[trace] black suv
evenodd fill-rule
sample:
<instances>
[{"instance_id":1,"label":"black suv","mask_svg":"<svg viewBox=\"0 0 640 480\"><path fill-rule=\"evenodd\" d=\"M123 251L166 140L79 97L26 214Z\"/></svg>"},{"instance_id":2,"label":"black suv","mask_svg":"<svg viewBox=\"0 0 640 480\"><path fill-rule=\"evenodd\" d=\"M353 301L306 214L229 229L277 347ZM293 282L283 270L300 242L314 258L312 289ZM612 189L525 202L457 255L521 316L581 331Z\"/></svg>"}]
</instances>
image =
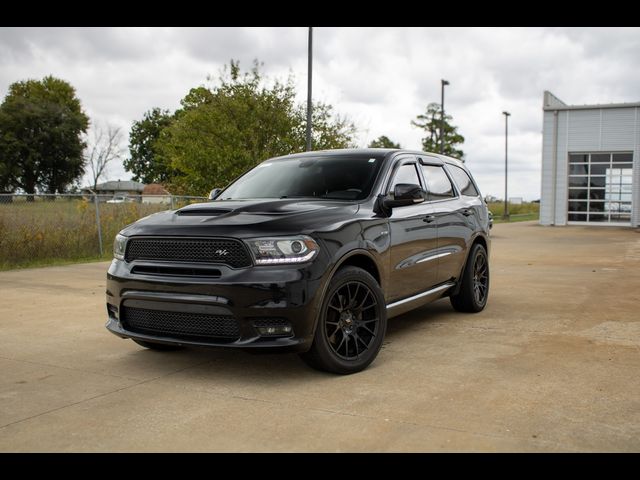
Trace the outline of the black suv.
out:
<instances>
[{"instance_id":1,"label":"black suv","mask_svg":"<svg viewBox=\"0 0 640 480\"><path fill-rule=\"evenodd\" d=\"M209 346L296 351L313 367L342 374L360 371L372 362L382 346L388 319L447 295L456 311L477 312L486 307L489 285L489 214L473 178L461 162L438 154L392 149L351 149L302 153L265 160L221 191L211 191L211 201L149 216L123 229L115 238L114 258L107 275L108 330L150 349L167 350L187 346Z\"/></svg>"}]
</instances>

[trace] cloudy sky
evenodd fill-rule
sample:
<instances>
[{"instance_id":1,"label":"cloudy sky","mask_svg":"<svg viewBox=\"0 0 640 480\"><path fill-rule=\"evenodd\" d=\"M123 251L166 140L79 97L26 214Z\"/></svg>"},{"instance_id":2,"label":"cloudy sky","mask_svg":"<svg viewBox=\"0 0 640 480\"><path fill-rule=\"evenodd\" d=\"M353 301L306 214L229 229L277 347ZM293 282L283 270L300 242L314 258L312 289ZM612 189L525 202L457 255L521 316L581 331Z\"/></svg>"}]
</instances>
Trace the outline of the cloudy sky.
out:
<instances>
[{"instance_id":1,"label":"cloudy sky","mask_svg":"<svg viewBox=\"0 0 640 480\"><path fill-rule=\"evenodd\" d=\"M509 196L520 196L530 200L539 198L543 90L549 90L568 104L640 102L640 28L349 28L314 28L314 99L332 103L338 112L351 118L358 128L359 147L384 134L405 147L419 149L422 134L409 123L432 102L440 102L440 79L450 81L445 93L445 109L466 139L462 150L484 194L504 197L504 109L512 113L509 122ZM234 58L248 68L255 58L264 63L263 73L273 78L294 75L301 103L306 97L307 28L4 28L0 28L0 93L3 99L11 82L53 75L71 82L93 124L113 124L123 128L125 148L131 123L153 107L175 110L186 93L194 86L208 85L207 76L217 77L222 66ZM120 164L111 166L107 179L130 179Z\"/></svg>"}]
</instances>

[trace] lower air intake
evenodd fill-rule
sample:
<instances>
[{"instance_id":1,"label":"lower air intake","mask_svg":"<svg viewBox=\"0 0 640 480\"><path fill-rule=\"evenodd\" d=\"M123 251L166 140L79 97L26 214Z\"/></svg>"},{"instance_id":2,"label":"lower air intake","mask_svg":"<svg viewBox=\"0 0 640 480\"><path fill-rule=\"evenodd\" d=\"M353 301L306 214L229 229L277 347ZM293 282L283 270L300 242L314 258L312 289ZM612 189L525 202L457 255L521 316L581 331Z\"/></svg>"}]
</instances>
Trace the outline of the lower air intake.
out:
<instances>
[{"instance_id":1,"label":"lower air intake","mask_svg":"<svg viewBox=\"0 0 640 480\"><path fill-rule=\"evenodd\" d=\"M124 306L121 312L121 317L124 327L132 332L162 336L170 336L175 338L190 339L203 338L229 341L238 340L240 333L237 320L232 316L154 310L129 307Z\"/></svg>"}]
</instances>

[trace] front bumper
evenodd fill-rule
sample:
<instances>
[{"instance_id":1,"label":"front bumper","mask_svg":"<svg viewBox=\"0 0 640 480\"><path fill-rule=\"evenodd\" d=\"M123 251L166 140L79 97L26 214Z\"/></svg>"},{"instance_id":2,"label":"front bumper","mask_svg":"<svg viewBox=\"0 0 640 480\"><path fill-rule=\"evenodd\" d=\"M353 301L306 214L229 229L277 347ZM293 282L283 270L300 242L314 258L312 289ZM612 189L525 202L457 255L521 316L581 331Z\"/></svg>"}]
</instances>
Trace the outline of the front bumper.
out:
<instances>
[{"instance_id":1,"label":"front bumper","mask_svg":"<svg viewBox=\"0 0 640 480\"><path fill-rule=\"evenodd\" d=\"M216 265L221 274L219 278L202 278L152 275L131 273L132 267L143 265L143 262L126 262L113 259L107 274L107 302L108 320L105 327L117 336L174 345L278 350L303 352L309 349L312 343L317 315L320 304L325 279L322 268L314 263L304 265L265 266L236 269ZM133 307L164 315L168 312L177 312L181 315L217 315L235 321L237 325L237 334L233 338L179 333L156 332L132 327L128 322L126 313ZM291 333L277 337L261 334L258 326L266 323L288 323L291 327Z\"/></svg>"}]
</instances>

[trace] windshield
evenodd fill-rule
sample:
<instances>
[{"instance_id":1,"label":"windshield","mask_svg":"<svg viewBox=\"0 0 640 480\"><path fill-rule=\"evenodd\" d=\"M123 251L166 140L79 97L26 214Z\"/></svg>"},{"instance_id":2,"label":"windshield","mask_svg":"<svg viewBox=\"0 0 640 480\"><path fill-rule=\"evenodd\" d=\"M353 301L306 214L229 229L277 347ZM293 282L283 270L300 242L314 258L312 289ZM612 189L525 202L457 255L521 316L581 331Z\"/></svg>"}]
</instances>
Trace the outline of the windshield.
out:
<instances>
[{"instance_id":1,"label":"windshield","mask_svg":"<svg viewBox=\"0 0 640 480\"><path fill-rule=\"evenodd\" d=\"M331 199L360 200L368 197L382 163L383 155L343 155L337 156L300 157L265 161L238 179L223 192L220 199L225 200L233 199L313 197Z\"/></svg>"}]
</instances>

